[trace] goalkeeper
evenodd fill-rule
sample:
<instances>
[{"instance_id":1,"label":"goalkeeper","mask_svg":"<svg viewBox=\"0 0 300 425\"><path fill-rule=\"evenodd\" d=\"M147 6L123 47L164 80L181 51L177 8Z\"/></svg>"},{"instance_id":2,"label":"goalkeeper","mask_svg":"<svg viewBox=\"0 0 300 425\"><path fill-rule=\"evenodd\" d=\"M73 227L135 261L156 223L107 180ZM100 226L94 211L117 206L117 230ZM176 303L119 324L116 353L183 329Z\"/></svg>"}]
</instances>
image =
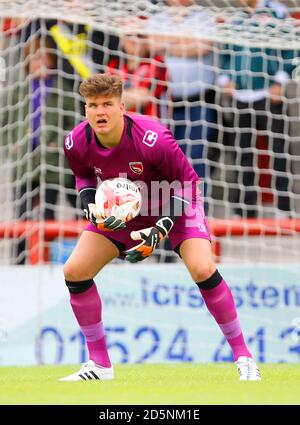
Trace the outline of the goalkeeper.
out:
<instances>
[{"instance_id":1,"label":"goalkeeper","mask_svg":"<svg viewBox=\"0 0 300 425\"><path fill-rule=\"evenodd\" d=\"M150 256L163 238L169 238L173 248L180 256L199 289L208 309L215 319L231 347L241 380L260 380L259 371L245 343L231 292L225 281L216 268L213 258L209 233L198 187L198 177L179 147L170 131L155 119L125 112L122 100L122 82L119 77L106 74L96 74L82 82L79 90L84 99L87 119L75 127L65 139L65 153L76 178L77 187L87 216L91 221L82 234L73 252L64 267L65 280L70 294L71 306L81 329L86 339L90 359L78 372L60 379L70 381L97 379L102 380L110 380L114 378L114 372L108 354L104 332L101 300L93 279L104 266L121 254L132 263L140 261ZM103 223L95 205L95 193L97 185L97 174L102 180L127 175L130 180L139 180L149 191L153 182L181 183L172 192L167 202L150 194L147 210L126 224L114 217L109 217ZM162 215L158 215L154 207L157 202Z\"/></svg>"}]
</instances>

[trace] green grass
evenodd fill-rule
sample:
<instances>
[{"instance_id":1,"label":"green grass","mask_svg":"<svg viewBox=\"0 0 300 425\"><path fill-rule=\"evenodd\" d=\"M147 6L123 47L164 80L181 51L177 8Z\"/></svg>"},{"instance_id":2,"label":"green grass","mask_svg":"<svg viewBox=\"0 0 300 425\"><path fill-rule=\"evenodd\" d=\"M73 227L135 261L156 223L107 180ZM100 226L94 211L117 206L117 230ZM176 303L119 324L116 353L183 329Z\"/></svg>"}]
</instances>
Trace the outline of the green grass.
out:
<instances>
[{"instance_id":1,"label":"green grass","mask_svg":"<svg viewBox=\"0 0 300 425\"><path fill-rule=\"evenodd\" d=\"M115 380L106 382L93 381L87 382L58 382L59 378L75 371L77 367L71 366L6 367L0 367L0 404L65 404L130 405L171 404L176 405L183 404L190 405L225 404L300 404L300 393L299 389L300 375L300 364L264 364L260 367L263 378L262 382L240 382L234 364L185 364L151 365L115 365Z\"/></svg>"}]
</instances>

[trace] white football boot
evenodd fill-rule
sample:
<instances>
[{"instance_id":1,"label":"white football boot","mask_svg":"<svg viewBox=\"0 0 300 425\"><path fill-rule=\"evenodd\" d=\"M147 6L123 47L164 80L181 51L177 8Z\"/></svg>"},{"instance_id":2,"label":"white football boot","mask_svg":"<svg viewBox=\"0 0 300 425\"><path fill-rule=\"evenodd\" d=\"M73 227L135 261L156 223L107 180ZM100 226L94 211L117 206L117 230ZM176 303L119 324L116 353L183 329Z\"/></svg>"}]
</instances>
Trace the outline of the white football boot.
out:
<instances>
[{"instance_id":1,"label":"white football boot","mask_svg":"<svg viewBox=\"0 0 300 425\"><path fill-rule=\"evenodd\" d=\"M59 381L80 381L97 380L106 381L114 379L114 371L113 366L109 368L102 367L96 366L94 360L90 360L84 364L79 371L75 373L59 379Z\"/></svg>"},{"instance_id":2,"label":"white football boot","mask_svg":"<svg viewBox=\"0 0 300 425\"><path fill-rule=\"evenodd\" d=\"M261 379L260 372L254 360L251 358L244 356L240 356L236 362L239 375L240 375L240 380L243 381L260 381Z\"/></svg>"}]
</instances>

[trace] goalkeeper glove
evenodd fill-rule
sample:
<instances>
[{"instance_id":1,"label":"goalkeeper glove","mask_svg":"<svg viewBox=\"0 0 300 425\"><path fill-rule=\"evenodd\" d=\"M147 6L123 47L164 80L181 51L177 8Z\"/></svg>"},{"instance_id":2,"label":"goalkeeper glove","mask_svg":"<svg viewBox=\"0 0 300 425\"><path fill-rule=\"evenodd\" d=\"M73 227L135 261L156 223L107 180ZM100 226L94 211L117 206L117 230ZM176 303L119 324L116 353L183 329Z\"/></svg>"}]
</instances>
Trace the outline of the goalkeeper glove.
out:
<instances>
[{"instance_id":1,"label":"goalkeeper glove","mask_svg":"<svg viewBox=\"0 0 300 425\"><path fill-rule=\"evenodd\" d=\"M144 260L144 259L149 257L162 239L166 237L172 228L174 224L173 220L169 217L162 217L156 222L155 226L137 231L133 231L130 235L133 240L142 240L142 242L132 248L125 251L125 259L132 263Z\"/></svg>"},{"instance_id":2,"label":"goalkeeper glove","mask_svg":"<svg viewBox=\"0 0 300 425\"><path fill-rule=\"evenodd\" d=\"M105 231L113 231L120 230L126 227L126 225L121 219L117 219L117 218L113 216L106 218L105 218L99 213L97 208L95 204L89 202L88 206L87 217L97 229Z\"/></svg>"}]
</instances>

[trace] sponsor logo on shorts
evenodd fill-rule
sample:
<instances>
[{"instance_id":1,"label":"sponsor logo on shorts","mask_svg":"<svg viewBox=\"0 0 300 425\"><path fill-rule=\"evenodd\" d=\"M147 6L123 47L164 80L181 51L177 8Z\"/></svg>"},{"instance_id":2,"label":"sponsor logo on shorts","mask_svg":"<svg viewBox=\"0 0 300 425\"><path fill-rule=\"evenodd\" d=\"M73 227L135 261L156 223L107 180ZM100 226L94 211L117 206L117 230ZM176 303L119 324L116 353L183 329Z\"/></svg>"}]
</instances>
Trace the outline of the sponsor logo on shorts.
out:
<instances>
[{"instance_id":1,"label":"sponsor logo on shorts","mask_svg":"<svg viewBox=\"0 0 300 425\"><path fill-rule=\"evenodd\" d=\"M143 171L143 166L142 162L129 162L129 166L131 170L132 171L137 174L141 174Z\"/></svg>"},{"instance_id":2,"label":"sponsor logo on shorts","mask_svg":"<svg viewBox=\"0 0 300 425\"><path fill-rule=\"evenodd\" d=\"M207 232L206 226L204 224L200 224L198 223L197 225L200 232Z\"/></svg>"},{"instance_id":3,"label":"sponsor logo on shorts","mask_svg":"<svg viewBox=\"0 0 300 425\"><path fill-rule=\"evenodd\" d=\"M157 140L158 136L159 135L155 132L151 130L147 130L144 135L142 142L147 145L147 146L152 147L154 146Z\"/></svg>"}]
</instances>

